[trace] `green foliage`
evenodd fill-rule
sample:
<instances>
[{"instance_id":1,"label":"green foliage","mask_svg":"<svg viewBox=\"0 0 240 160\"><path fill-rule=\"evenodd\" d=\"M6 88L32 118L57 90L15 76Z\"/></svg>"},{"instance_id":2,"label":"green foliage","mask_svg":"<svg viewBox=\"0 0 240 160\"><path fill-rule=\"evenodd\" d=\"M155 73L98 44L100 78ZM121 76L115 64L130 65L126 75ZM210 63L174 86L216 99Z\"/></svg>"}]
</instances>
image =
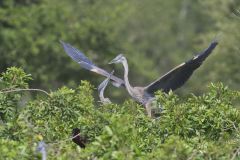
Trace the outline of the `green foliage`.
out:
<instances>
[{"instance_id":1,"label":"green foliage","mask_svg":"<svg viewBox=\"0 0 240 160\"><path fill-rule=\"evenodd\" d=\"M161 95L161 94L157 96L159 101L164 107L163 115L161 116L162 122L161 128L166 131L165 134L170 135L178 135L184 138L189 138L197 136L208 139L213 140L213 139L218 140L219 138L228 137L232 135L235 131L235 127L239 125L240 117L238 109L234 108L232 104L233 99L239 98L239 93L231 91L226 87L221 84L215 86L212 83L209 93L196 97L198 96L193 95L184 102L180 102L180 98L171 92L170 91L170 95Z\"/></svg>"},{"instance_id":2,"label":"green foliage","mask_svg":"<svg viewBox=\"0 0 240 160\"><path fill-rule=\"evenodd\" d=\"M0 48L1 52L0 67L0 72L11 66L18 66L23 68L33 74L34 80L33 85L55 88L61 83L70 80L65 78L71 75L77 75L71 78L76 81L79 80L79 74L75 74L79 71L79 66L68 57L65 53L59 42L59 39L65 41L77 46L76 44L80 45L80 49L88 55L91 54L99 55L116 52L117 42L114 42L115 37L113 28L118 25L117 21L118 21L120 14L126 5L118 2L105 3L102 7L102 1L91 2L85 1L64 1L52 0L54 1L39 0L31 3L28 1L11 0L11 1L0 3ZM98 61L100 57L96 56L96 61ZM89 75L85 76L85 80Z\"/></svg>"},{"instance_id":3,"label":"green foliage","mask_svg":"<svg viewBox=\"0 0 240 160\"><path fill-rule=\"evenodd\" d=\"M21 70L13 67L8 69L5 73L1 74L1 90L0 94L1 110L1 123L0 142L1 156L5 159L14 159L18 158L23 159L40 158L41 154L36 151L37 144L42 139L47 145L47 155L48 159L143 159L224 159L239 158L240 132L240 112L237 108L235 101L240 99L240 92L231 90L222 84L210 84L209 91L201 96L190 95L185 99L180 98L172 92L168 94L158 92L156 95L158 105L162 106L163 110L158 118L152 119L146 116L143 108L132 101L127 101L121 105L111 104L107 105L103 105L96 103L93 97L93 87L86 81L82 81L80 85L75 89L71 89L64 87L45 96L40 96L34 99L29 99L23 107L17 104L23 99L22 92L6 92L10 88L12 89L21 87L28 88L28 81L32 78ZM71 140L71 130L74 128L80 128L82 136L88 137L88 143L86 149L80 149ZM13 108L14 112L8 112L9 108Z\"/></svg>"},{"instance_id":4,"label":"green foliage","mask_svg":"<svg viewBox=\"0 0 240 160\"><path fill-rule=\"evenodd\" d=\"M14 94L12 93L8 93L4 94L1 92L8 92L9 90L13 90L17 88L28 88L28 81L32 79L30 75L26 74L22 69L19 69L15 67L11 67L13 68L8 68L6 72L2 74L1 73L0 82L0 116L2 121L4 122L8 122L10 123L11 121L16 119L18 115L19 105L19 100L21 99L22 95L21 93Z\"/></svg>"},{"instance_id":5,"label":"green foliage","mask_svg":"<svg viewBox=\"0 0 240 160\"><path fill-rule=\"evenodd\" d=\"M29 155L30 153L25 152L28 151L29 151L27 143L25 143L25 144L18 141L14 141L7 139L7 140L3 138L1 138L0 141L1 157L1 159L8 159L6 160L15 159L17 158L23 160L21 159L26 159L30 157Z\"/></svg>"},{"instance_id":6,"label":"green foliage","mask_svg":"<svg viewBox=\"0 0 240 160\"><path fill-rule=\"evenodd\" d=\"M1 80L0 78L1 86L1 90L3 87L6 91L6 89L21 88L27 88L28 86L28 81L31 80L32 80L31 75L27 74L21 69L19 69L15 67L10 67L12 68L8 68L6 72L1 75Z\"/></svg>"}]
</instances>

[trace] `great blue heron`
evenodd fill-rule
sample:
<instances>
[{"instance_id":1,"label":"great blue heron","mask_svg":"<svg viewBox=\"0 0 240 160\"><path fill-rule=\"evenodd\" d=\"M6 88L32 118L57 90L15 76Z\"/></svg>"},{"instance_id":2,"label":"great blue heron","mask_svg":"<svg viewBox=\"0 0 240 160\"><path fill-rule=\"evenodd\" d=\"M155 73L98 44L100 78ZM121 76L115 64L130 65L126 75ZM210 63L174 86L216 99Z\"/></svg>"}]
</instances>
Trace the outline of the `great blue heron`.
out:
<instances>
[{"instance_id":1,"label":"great blue heron","mask_svg":"<svg viewBox=\"0 0 240 160\"><path fill-rule=\"evenodd\" d=\"M137 97L136 95L136 99L142 99L137 101L148 107L150 103L154 97L154 93L158 90L162 90L164 92L169 92L170 90L174 90L182 86L189 78L192 74L194 70L198 68L202 63L210 54L216 46L218 43L217 41L213 41L209 46L209 47L202 52L198 54L198 55L186 62L179 65L168 72L155 81L145 87L141 87L137 89L142 97ZM104 76L107 77L111 74L110 73L98 67L92 62L80 51L69 44L60 41L66 53L75 61L79 63L82 67L86 69ZM122 86L126 87L125 83L122 79L112 75L110 79L111 79L112 84L117 87ZM122 59L123 56L118 56L119 59ZM149 115L150 109L147 111ZM117 57L114 59L117 60Z\"/></svg>"},{"instance_id":2,"label":"great blue heron","mask_svg":"<svg viewBox=\"0 0 240 160\"><path fill-rule=\"evenodd\" d=\"M189 78L196 69L201 66L202 62L210 55L218 43L217 41L213 41L208 48L194 57L188 61L181 64L171 70L162 76L158 79L147 86L143 87L132 87L129 82L128 75L128 70L129 72L127 60L121 53L108 64L117 63L122 63L124 68L124 80L126 88L131 97L136 101L139 102L145 106L148 115L151 117L151 104L154 99L154 94L157 90L161 90L165 92L167 92L170 90L174 90L182 86Z\"/></svg>"},{"instance_id":3,"label":"great blue heron","mask_svg":"<svg viewBox=\"0 0 240 160\"><path fill-rule=\"evenodd\" d=\"M99 96L101 103L106 104L112 103L111 102L109 98L105 98L104 95L104 93L105 89L109 82L112 75L113 75L114 71L112 71L110 75L109 74L108 78L105 79L98 87Z\"/></svg>"}]
</instances>

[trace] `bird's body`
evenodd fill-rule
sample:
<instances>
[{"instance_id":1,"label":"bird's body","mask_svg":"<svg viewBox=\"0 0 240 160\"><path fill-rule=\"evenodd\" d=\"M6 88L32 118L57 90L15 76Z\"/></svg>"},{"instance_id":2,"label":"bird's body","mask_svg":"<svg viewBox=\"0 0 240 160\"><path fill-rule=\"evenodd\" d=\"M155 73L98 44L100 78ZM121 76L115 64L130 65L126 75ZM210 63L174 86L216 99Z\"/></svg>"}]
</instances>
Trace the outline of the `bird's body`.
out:
<instances>
[{"instance_id":1,"label":"bird's body","mask_svg":"<svg viewBox=\"0 0 240 160\"><path fill-rule=\"evenodd\" d=\"M85 148L86 146L87 141L86 137L81 136L80 133L80 129L78 128L74 128L72 131L72 137L73 135L72 141L77 144L80 148Z\"/></svg>"},{"instance_id":2,"label":"bird's body","mask_svg":"<svg viewBox=\"0 0 240 160\"><path fill-rule=\"evenodd\" d=\"M130 95L137 101L143 104L147 103L149 100L150 99L151 99L154 97L143 90L145 89L141 87L133 87ZM142 94L139 94L140 93Z\"/></svg>"},{"instance_id":3,"label":"bird's body","mask_svg":"<svg viewBox=\"0 0 240 160\"><path fill-rule=\"evenodd\" d=\"M161 77L147 86L145 87L132 87L129 82L128 75L129 70L128 67L127 59L121 54L115 58L109 63L122 63L124 68L124 78L125 86L130 96L136 101L140 103L145 106L148 116L152 117L151 116L151 104L154 99L155 99L154 94L157 90L161 90L165 92L167 92L170 90L174 90L178 88L184 84L189 78L196 69L201 66L202 62L207 58L218 43L216 42L212 42L210 46L203 52L194 57L190 60L177 66Z\"/></svg>"},{"instance_id":4,"label":"bird's body","mask_svg":"<svg viewBox=\"0 0 240 160\"><path fill-rule=\"evenodd\" d=\"M131 93L131 95L128 90L128 92L132 98L137 102L138 102L144 106L146 110L149 117L152 117L151 104L155 99L156 98L152 95L146 92L144 88L142 87L133 87Z\"/></svg>"}]
</instances>

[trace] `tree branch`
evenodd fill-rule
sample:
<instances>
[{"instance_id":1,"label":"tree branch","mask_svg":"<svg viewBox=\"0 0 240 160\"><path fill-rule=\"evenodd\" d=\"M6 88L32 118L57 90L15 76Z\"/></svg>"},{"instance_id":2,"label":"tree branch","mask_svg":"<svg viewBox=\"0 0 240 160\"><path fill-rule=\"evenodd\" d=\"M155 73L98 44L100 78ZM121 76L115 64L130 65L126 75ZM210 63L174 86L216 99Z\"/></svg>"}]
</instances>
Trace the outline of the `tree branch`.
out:
<instances>
[{"instance_id":1,"label":"tree branch","mask_svg":"<svg viewBox=\"0 0 240 160\"><path fill-rule=\"evenodd\" d=\"M12 90L8 90L0 91L0 93L9 93L14 92L27 91L38 91L44 93L49 96L50 96L49 93L41 89L10 89Z\"/></svg>"}]
</instances>

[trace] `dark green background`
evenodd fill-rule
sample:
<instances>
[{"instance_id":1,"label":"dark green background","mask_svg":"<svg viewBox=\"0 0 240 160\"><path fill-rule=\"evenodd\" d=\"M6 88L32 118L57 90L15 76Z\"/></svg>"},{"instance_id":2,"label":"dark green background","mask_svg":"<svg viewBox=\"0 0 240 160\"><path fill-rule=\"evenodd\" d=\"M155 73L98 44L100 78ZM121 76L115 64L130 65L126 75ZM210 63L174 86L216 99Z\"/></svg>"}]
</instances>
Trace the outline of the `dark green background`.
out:
<instances>
[{"instance_id":1,"label":"dark green background","mask_svg":"<svg viewBox=\"0 0 240 160\"><path fill-rule=\"evenodd\" d=\"M214 51L204 64L191 78L184 87L178 90L179 95L185 95L190 92L197 94L201 94L210 82L221 82L233 89L240 89L239 83L240 79L239 65L240 59L240 32L239 28L240 22L240 1L236 0L229 1L223 0L198 0L194 1L188 0L173 0L169 1L157 0L153 1L143 0L117 1L107 0L36 0L32 1L28 0L8 0L0 2L0 72L5 71L7 67L14 66L23 68L27 73L31 73L34 79L30 86L36 88L42 88L48 90L54 90L58 87L65 85L73 87L80 83L80 80L88 80L96 86L103 80L103 77L90 73L82 68L68 57L60 45L59 40L62 40L71 44L85 53L94 63L110 71L114 68L117 74L122 76L122 66L118 65L112 66L106 64L118 54L123 53L128 59L130 70L130 80L133 85L139 85L143 86L148 84L175 66L187 60L200 51L206 48L213 39L217 36L220 41L220 45ZM123 95L118 89L112 88L111 93L112 97L118 98Z\"/></svg>"}]
</instances>

